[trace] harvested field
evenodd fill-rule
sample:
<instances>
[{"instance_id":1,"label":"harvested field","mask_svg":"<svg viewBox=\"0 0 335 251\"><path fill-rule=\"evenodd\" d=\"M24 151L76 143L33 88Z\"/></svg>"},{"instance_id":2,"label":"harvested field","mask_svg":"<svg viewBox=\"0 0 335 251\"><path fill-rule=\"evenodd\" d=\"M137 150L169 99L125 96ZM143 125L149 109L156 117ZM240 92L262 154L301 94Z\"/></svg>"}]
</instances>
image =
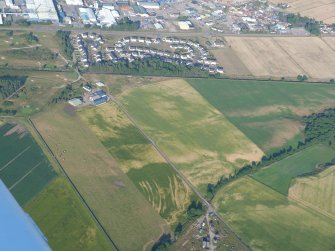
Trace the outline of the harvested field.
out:
<instances>
[{"instance_id":1,"label":"harvested field","mask_svg":"<svg viewBox=\"0 0 335 251\"><path fill-rule=\"evenodd\" d=\"M300 74L305 74L314 79L327 80L335 77L335 73L334 69L335 65L335 51L330 48L323 40L317 37L300 38L298 37L282 38L278 37L274 38L264 37L226 37L226 39L232 48L244 64L254 76L261 76L265 77L269 76L280 77L295 77Z\"/></svg>"},{"instance_id":2,"label":"harvested field","mask_svg":"<svg viewBox=\"0 0 335 251\"><path fill-rule=\"evenodd\" d=\"M177 176L173 170L157 152L141 133L134 127L126 116L112 102L99 107L86 109L79 112L80 116L87 124L118 163L120 167L156 210L170 225L176 224L182 220L191 201L192 193L187 185Z\"/></svg>"},{"instance_id":3,"label":"harvested field","mask_svg":"<svg viewBox=\"0 0 335 251\"><path fill-rule=\"evenodd\" d=\"M289 188L293 179L298 176L303 174L308 173L316 169L317 164L320 164L331 161L335 155L335 150L329 147L322 145L314 145L286 158L258 171L258 172L252 176L259 181L269 186L283 194L286 195L288 194Z\"/></svg>"},{"instance_id":4,"label":"harvested field","mask_svg":"<svg viewBox=\"0 0 335 251\"><path fill-rule=\"evenodd\" d=\"M315 207L320 210L331 215L335 218L335 166L334 166L327 169L319 174L315 176L306 177L300 178L295 179L292 185L289 190L289 197L306 203L311 207Z\"/></svg>"},{"instance_id":5,"label":"harvested field","mask_svg":"<svg viewBox=\"0 0 335 251\"><path fill-rule=\"evenodd\" d=\"M120 250L141 250L145 245L149 249L152 244L166 230L166 224L121 170L114 160L101 143L85 124L80 119L76 114L72 115L67 114L64 110L64 105L54 107L52 110L39 114L33 121L45 140L48 144L79 191Z\"/></svg>"},{"instance_id":6,"label":"harvested field","mask_svg":"<svg viewBox=\"0 0 335 251\"><path fill-rule=\"evenodd\" d=\"M334 221L322 215L315 211L294 202L264 185L250 178L241 178L226 186L217 193L214 199L214 205L218 210L222 216L230 225L238 235L250 245L253 250L270 250L275 251L290 250L301 251L308 250L312 251L325 250L333 250L335 243L333 236L335 229Z\"/></svg>"},{"instance_id":7,"label":"harvested field","mask_svg":"<svg viewBox=\"0 0 335 251\"><path fill-rule=\"evenodd\" d=\"M335 2L332 0L316 0L318 1L312 0L283 0L285 1L279 0L271 0L272 2L277 3L287 3L291 6L285 10L289 11L287 12L299 13L303 16L306 16L311 17L317 19L315 20L323 21L326 23L332 24L333 22L332 21L334 17L335 19Z\"/></svg>"},{"instance_id":8,"label":"harvested field","mask_svg":"<svg viewBox=\"0 0 335 251\"><path fill-rule=\"evenodd\" d=\"M28 203L24 208L31 216L47 238L48 243L54 251L70 250L113 250L111 245L108 241L106 237L96 225L88 211L83 205L78 196L65 178L57 178L52 182L40 193L36 196L34 200Z\"/></svg>"},{"instance_id":9,"label":"harvested field","mask_svg":"<svg viewBox=\"0 0 335 251\"><path fill-rule=\"evenodd\" d=\"M44 155L41 149L31 136L25 129L23 126L11 124L6 124L0 127L0 177L21 206L32 200L56 175L48 160Z\"/></svg>"},{"instance_id":10,"label":"harvested field","mask_svg":"<svg viewBox=\"0 0 335 251\"><path fill-rule=\"evenodd\" d=\"M273 38L265 37L266 38L252 37L245 38L233 37L226 37L226 39L236 54L253 75L258 76L274 76L278 77L287 76L296 76L303 73L303 70L293 60L276 45Z\"/></svg>"},{"instance_id":11,"label":"harvested field","mask_svg":"<svg viewBox=\"0 0 335 251\"><path fill-rule=\"evenodd\" d=\"M252 74L236 54L233 49L226 47L227 48L217 49L211 50L211 52L215 57L218 61L218 63L224 67L224 70L226 74L230 75L243 76L248 76Z\"/></svg>"},{"instance_id":12,"label":"harvested field","mask_svg":"<svg viewBox=\"0 0 335 251\"><path fill-rule=\"evenodd\" d=\"M335 85L279 82L275 81L256 81L248 80L244 81L234 80L189 80L189 83L211 104L220 111L236 126L241 130L254 142L262 149L267 152L289 145L296 146L299 140L303 140L301 117L328 108L335 107Z\"/></svg>"},{"instance_id":13,"label":"harvested field","mask_svg":"<svg viewBox=\"0 0 335 251\"><path fill-rule=\"evenodd\" d=\"M169 157L192 183L204 191L208 183L215 183L222 175L227 176L246 163L260 159L263 155L262 151L234 126L218 111L210 105L188 84L184 81L178 79L161 82L153 85L149 85L131 90L121 96L121 101L134 119L155 142Z\"/></svg>"}]
</instances>

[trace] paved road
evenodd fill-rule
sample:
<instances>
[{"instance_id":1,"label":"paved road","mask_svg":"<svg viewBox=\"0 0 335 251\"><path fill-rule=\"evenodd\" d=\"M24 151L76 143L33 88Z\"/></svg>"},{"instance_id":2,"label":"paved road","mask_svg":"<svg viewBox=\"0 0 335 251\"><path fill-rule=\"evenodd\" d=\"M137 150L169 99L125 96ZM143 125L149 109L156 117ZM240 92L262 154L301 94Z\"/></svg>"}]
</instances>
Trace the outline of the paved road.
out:
<instances>
[{"instance_id":1,"label":"paved road","mask_svg":"<svg viewBox=\"0 0 335 251\"><path fill-rule=\"evenodd\" d=\"M169 158L159 147L151 137L146 134L143 130L136 122L127 111L126 109L115 97L111 96L111 99L118 107L127 117L131 122L140 132L152 145L155 149L163 158L174 170L178 175L192 190L201 200L206 206L207 208L206 217L209 212L213 212L217 217L225 226L225 227L229 229L235 237L241 241L246 248L246 249L250 250L250 249L228 225L223 219L216 211L213 206L209 203L197 189L177 168L174 164ZM210 246L213 248L213 245Z\"/></svg>"},{"instance_id":2,"label":"paved road","mask_svg":"<svg viewBox=\"0 0 335 251\"><path fill-rule=\"evenodd\" d=\"M28 27L18 26L14 26L2 27L1 26L1 30L25 30L39 32L54 32L61 29L71 31L91 32L95 32L107 35L126 36L139 35L146 36L144 35L161 36L177 36L184 37L182 36L191 37L199 37L203 36L207 37L212 36L226 36L247 37L307 37L311 35L300 35L278 34L245 34L223 33L218 33L210 31L190 31L186 32L178 31L174 32L162 31L150 31L146 30L130 31L115 31L111 30L91 29L80 28L60 26L56 25L33 25ZM334 37L334 35L324 34L323 33L322 37L327 37L331 36Z\"/></svg>"}]
</instances>

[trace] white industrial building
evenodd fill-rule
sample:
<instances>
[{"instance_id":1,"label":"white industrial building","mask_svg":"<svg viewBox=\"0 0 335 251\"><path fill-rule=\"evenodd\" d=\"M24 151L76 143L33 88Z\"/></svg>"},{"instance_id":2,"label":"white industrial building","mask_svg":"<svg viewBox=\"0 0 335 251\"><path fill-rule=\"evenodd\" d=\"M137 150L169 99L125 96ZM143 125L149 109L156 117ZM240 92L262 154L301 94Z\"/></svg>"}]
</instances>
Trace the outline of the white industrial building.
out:
<instances>
[{"instance_id":1,"label":"white industrial building","mask_svg":"<svg viewBox=\"0 0 335 251\"><path fill-rule=\"evenodd\" d=\"M118 11L116 10L111 10L111 12L114 18L116 18L116 19L120 17L120 15Z\"/></svg>"},{"instance_id":2,"label":"white industrial building","mask_svg":"<svg viewBox=\"0 0 335 251\"><path fill-rule=\"evenodd\" d=\"M59 22L57 11L53 2L53 0L26 0L26 6L28 10L30 19L38 21L46 21Z\"/></svg>"},{"instance_id":3,"label":"white industrial building","mask_svg":"<svg viewBox=\"0 0 335 251\"><path fill-rule=\"evenodd\" d=\"M95 24L97 21L96 17L92 9L90 8L79 8L79 14L84 24Z\"/></svg>"},{"instance_id":4,"label":"white industrial building","mask_svg":"<svg viewBox=\"0 0 335 251\"><path fill-rule=\"evenodd\" d=\"M190 26L188 22L186 21L180 21L179 20L178 25L181 30L189 30L190 28Z\"/></svg>"},{"instance_id":5,"label":"white industrial building","mask_svg":"<svg viewBox=\"0 0 335 251\"><path fill-rule=\"evenodd\" d=\"M68 5L77 6L83 6L84 4L83 5L83 0L66 0L66 4Z\"/></svg>"},{"instance_id":6,"label":"white industrial building","mask_svg":"<svg viewBox=\"0 0 335 251\"><path fill-rule=\"evenodd\" d=\"M102 9L98 11L97 16L101 26L104 26L109 27L117 23L113 15L111 10L109 9L102 8Z\"/></svg>"},{"instance_id":7,"label":"white industrial building","mask_svg":"<svg viewBox=\"0 0 335 251\"><path fill-rule=\"evenodd\" d=\"M137 5L142 7L146 9L159 9L160 7L160 5L158 3L154 2L139 2L141 1L137 2Z\"/></svg>"}]
</instances>

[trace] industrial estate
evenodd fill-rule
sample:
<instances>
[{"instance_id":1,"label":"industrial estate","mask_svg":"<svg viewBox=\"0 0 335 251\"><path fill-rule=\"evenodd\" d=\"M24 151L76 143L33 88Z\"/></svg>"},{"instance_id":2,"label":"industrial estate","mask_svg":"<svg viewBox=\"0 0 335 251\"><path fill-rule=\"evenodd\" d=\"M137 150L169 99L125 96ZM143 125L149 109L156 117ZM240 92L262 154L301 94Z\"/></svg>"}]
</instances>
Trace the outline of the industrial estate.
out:
<instances>
[{"instance_id":1,"label":"industrial estate","mask_svg":"<svg viewBox=\"0 0 335 251\"><path fill-rule=\"evenodd\" d=\"M192 251L199 250L222 251L267 250L280 251L333 251L335 246L335 5L333 0L314 1L310 0L208 0L165 0L139 1L117 0L0 0L0 188L6 199L0 198L0 213L14 206L17 210L2 214L19 244L26 243L24 228L15 231L16 218L32 225L41 246L33 246L33 240L25 246L26 250L50 250ZM10 238L0 238L0 250L17 250ZM1 224L0 236L8 236L7 225Z\"/></svg>"}]
</instances>

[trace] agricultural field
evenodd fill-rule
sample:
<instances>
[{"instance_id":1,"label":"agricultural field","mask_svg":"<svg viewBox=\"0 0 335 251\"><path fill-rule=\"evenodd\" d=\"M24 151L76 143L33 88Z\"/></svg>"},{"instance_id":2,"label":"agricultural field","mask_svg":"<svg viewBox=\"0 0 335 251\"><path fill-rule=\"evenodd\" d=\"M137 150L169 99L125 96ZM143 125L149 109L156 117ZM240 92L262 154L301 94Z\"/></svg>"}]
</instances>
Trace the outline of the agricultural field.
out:
<instances>
[{"instance_id":1,"label":"agricultural field","mask_svg":"<svg viewBox=\"0 0 335 251\"><path fill-rule=\"evenodd\" d=\"M292 181L294 178L305 173L308 173L316 169L317 164L321 164L333 160L335 155L335 150L327 146L321 145L314 145L301 151L258 171L253 177L262 183L267 185L279 192L285 195L287 195Z\"/></svg>"},{"instance_id":2,"label":"agricultural field","mask_svg":"<svg viewBox=\"0 0 335 251\"><path fill-rule=\"evenodd\" d=\"M186 184L177 176L173 170L157 152L142 134L133 126L129 120L114 103L109 103L99 107L86 109L79 112L80 116L88 125L117 162L122 170L142 193L160 215L171 225L177 224L185 215L187 208L191 202L192 193Z\"/></svg>"},{"instance_id":3,"label":"agricultural field","mask_svg":"<svg viewBox=\"0 0 335 251\"><path fill-rule=\"evenodd\" d=\"M18 202L22 206L30 201L47 186L56 175L56 173L43 153L41 149L31 136L22 125L16 124L5 124L0 127L0 178L5 184Z\"/></svg>"},{"instance_id":4,"label":"agricultural field","mask_svg":"<svg viewBox=\"0 0 335 251\"><path fill-rule=\"evenodd\" d=\"M314 18L319 21L322 21L329 24L335 23L335 14L334 12L335 8L335 4L333 0L317 0L319 1L311 0L283 0L285 1L279 0L271 0L271 2L278 3L288 3L290 7L286 9L288 12L299 13L303 16L306 16Z\"/></svg>"},{"instance_id":5,"label":"agricultural field","mask_svg":"<svg viewBox=\"0 0 335 251\"><path fill-rule=\"evenodd\" d=\"M269 250L273 251L292 250L300 251L307 250L313 251L324 250L333 250L335 246L333 235L335 231L335 225L333 221L313 210L300 205L253 179L244 177L233 182L220 190L214 199L214 204L222 216L241 238L249 244L253 250Z\"/></svg>"},{"instance_id":6,"label":"agricultural field","mask_svg":"<svg viewBox=\"0 0 335 251\"><path fill-rule=\"evenodd\" d=\"M224 70L226 75L233 76L248 76L252 75L250 71L236 54L232 48L226 47L224 48L214 49L210 51L218 61L219 65L220 65L224 66Z\"/></svg>"},{"instance_id":7,"label":"agricultural field","mask_svg":"<svg viewBox=\"0 0 335 251\"><path fill-rule=\"evenodd\" d=\"M229 46L233 49L236 54L251 73L252 75L262 77L286 77L295 78L300 74L304 74L315 80L330 81L328 80L335 77L334 69L335 65L335 51L324 42L321 38L315 37L302 38L298 37L292 38L287 38L255 37L226 37Z\"/></svg>"},{"instance_id":8,"label":"agricultural field","mask_svg":"<svg viewBox=\"0 0 335 251\"><path fill-rule=\"evenodd\" d=\"M244 133L264 151L269 152L288 145L296 146L297 142L303 139L303 125L300 118L305 115L335 106L335 86L322 84L291 83L271 81L272 82L261 81L217 80L189 80L189 83L212 105L221 112L237 127Z\"/></svg>"},{"instance_id":9,"label":"agricultural field","mask_svg":"<svg viewBox=\"0 0 335 251\"><path fill-rule=\"evenodd\" d=\"M137 189L126 175L122 171L112 157L101 143L91 131L83 122L71 107L64 105L59 105L45 112L38 114L33 120L36 126L51 149L62 165L64 169L88 204L113 240L118 248L122 250L148 250L153 244L168 228L164 220L160 217L141 193Z\"/></svg>"},{"instance_id":10,"label":"agricultural field","mask_svg":"<svg viewBox=\"0 0 335 251\"><path fill-rule=\"evenodd\" d=\"M204 193L208 183L216 183L219 178L223 176L228 176L241 166L252 161L257 161L263 156L263 152L232 124L217 110L213 107L196 92L185 80L175 79L133 89L123 94L120 99L121 102L130 114L141 127L169 157L172 162L176 164L177 168L196 186Z\"/></svg>"},{"instance_id":11,"label":"agricultural field","mask_svg":"<svg viewBox=\"0 0 335 251\"><path fill-rule=\"evenodd\" d=\"M303 203L307 203L307 205L311 207L316 208L316 210L320 210L324 213L329 215L335 219L335 166L332 166L315 176L304 177L295 179L292 183L291 187L289 188L289 192L288 197L300 201Z\"/></svg>"},{"instance_id":12,"label":"agricultural field","mask_svg":"<svg viewBox=\"0 0 335 251\"><path fill-rule=\"evenodd\" d=\"M57 251L66 250L113 250L111 245L98 227L89 213L77 196L67 180L60 176L59 178L55 179L40 193L36 196L34 200L26 204L24 208L27 213L31 216L47 238L48 239L48 243L52 249Z\"/></svg>"}]
</instances>

